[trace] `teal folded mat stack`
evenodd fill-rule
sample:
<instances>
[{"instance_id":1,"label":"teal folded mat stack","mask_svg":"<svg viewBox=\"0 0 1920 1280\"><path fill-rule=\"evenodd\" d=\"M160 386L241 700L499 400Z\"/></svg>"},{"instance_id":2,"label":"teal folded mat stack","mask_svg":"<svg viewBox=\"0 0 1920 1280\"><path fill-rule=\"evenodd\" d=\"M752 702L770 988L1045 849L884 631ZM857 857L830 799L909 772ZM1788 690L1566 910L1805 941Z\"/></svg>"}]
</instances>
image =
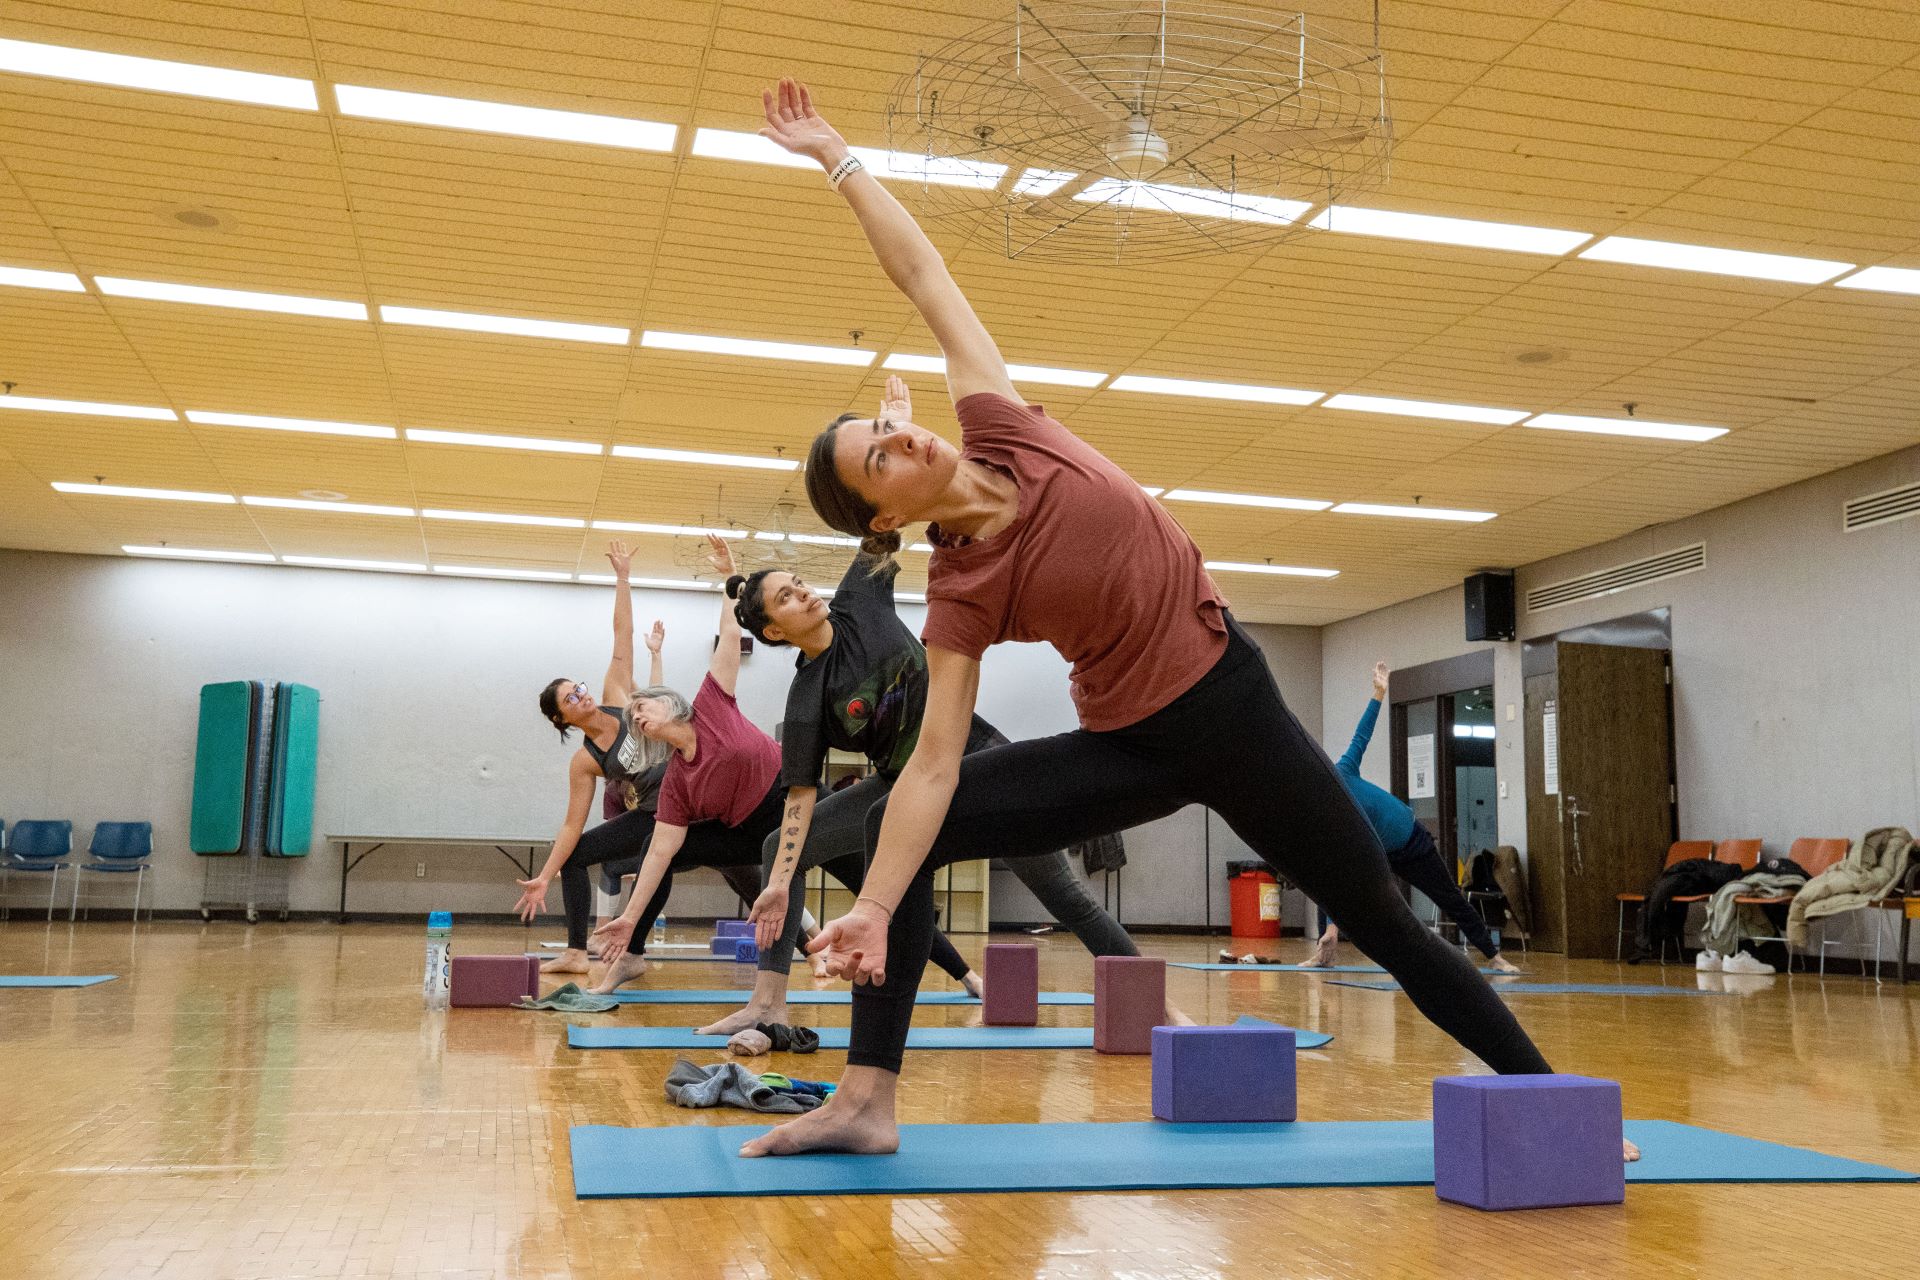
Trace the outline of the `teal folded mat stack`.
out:
<instances>
[{"instance_id":1,"label":"teal folded mat stack","mask_svg":"<svg viewBox=\"0 0 1920 1280\"><path fill-rule=\"evenodd\" d=\"M254 771L252 755L258 711L255 682L233 681L206 685L201 689L190 832L190 850L200 855L234 855L245 851L248 803Z\"/></svg>"},{"instance_id":2,"label":"teal folded mat stack","mask_svg":"<svg viewBox=\"0 0 1920 1280\"><path fill-rule=\"evenodd\" d=\"M231 681L204 685L201 691L189 846L198 855L302 856L309 852L313 825L318 736L318 691L304 685L257 681Z\"/></svg>"},{"instance_id":3,"label":"teal folded mat stack","mask_svg":"<svg viewBox=\"0 0 1920 1280\"><path fill-rule=\"evenodd\" d=\"M270 811L265 852L271 856L299 857L309 854L312 836L318 744L319 693L313 687L283 682L275 687Z\"/></svg>"}]
</instances>

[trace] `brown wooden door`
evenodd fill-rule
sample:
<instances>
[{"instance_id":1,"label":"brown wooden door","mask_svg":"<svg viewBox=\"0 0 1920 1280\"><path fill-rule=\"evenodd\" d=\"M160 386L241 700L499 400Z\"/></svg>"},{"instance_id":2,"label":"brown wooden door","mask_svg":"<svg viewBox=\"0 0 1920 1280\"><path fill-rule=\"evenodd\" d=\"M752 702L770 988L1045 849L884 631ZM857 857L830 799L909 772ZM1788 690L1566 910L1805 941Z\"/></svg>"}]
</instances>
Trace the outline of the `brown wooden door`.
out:
<instances>
[{"instance_id":1,"label":"brown wooden door","mask_svg":"<svg viewBox=\"0 0 1920 1280\"><path fill-rule=\"evenodd\" d=\"M1570 958L1604 958L1614 954L1618 893L1643 889L1647 869L1672 840L1673 809L1667 654L1664 650L1564 643L1556 644L1556 671L1527 678L1529 863L1540 947L1561 950ZM1557 761L1548 760L1548 746L1557 744Z\"/></svg>"}]
</instances>

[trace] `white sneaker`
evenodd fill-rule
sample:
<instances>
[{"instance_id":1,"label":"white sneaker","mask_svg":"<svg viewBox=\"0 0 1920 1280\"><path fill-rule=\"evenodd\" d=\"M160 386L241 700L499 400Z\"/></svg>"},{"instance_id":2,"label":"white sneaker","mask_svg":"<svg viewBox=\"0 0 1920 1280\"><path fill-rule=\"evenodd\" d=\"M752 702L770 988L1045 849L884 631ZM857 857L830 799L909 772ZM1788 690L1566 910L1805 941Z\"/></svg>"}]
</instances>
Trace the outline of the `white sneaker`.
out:
<instances>
[{"instance_id":1,"label":"white sneaker","mask_svg":"<svg viewBox=\"0 0 1920 1280\"><path fill-rule=\"evenodd\" d=\"M1772 975L1776 973L1774 966L1758 960L1752 953L1740 952L1725 959L1720 966L1724 972L1740 974L1761 975Z\"/></svg>"},{"instance_id":2,"label":"white sneaker","mask_svg":"<svg viewBox=\"0 0 1920 1280\"><path fill-rule=\"evenodd\" d=\"M1696 959L1696 969L1702 971L1721 971L1723 967L1723 959L1719 954L1711 950L1701 950Z\"/></svg>"}]
</instances>

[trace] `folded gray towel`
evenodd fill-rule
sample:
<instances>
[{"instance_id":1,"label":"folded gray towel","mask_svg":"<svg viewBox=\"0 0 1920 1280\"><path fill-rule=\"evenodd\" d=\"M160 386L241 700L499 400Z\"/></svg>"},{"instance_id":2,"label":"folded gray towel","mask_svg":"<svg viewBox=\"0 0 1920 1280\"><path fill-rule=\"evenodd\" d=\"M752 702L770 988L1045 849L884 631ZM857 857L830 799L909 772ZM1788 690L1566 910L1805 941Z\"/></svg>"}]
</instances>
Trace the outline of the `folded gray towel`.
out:
<instances>
[{"instance_id":1,"label":"folded gray towel","mask_svg":"<svg viewBox=\"0 0 1920 1280\"><path fill-rule=\"evenodd\" d=\"M677 1059L665 1080L665 1092L668 1100L682 1107L705 1108L725 1105L762 1113L795 1114L811 1110L821 1102L818 1098L781 1092L738 1064L730 1062L701 1067L684 1059Z\"/></svg>"}]
</instances>

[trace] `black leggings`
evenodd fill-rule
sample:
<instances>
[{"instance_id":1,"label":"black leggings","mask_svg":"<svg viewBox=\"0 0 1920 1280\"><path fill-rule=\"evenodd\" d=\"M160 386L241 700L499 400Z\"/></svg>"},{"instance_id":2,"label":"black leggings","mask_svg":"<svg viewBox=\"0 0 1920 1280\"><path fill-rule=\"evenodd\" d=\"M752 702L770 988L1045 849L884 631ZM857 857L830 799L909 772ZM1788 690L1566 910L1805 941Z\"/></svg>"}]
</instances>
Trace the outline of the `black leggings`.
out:
<instances>
[{"instance_id":1,"label":"black leggings","mask_svg":"<svg viewBox=\"0 0 1920 1280\"><path fill-rule=\"evenodd\" d=\"M1211 670L1171 704L1134 725L1108 732L1080 730L964 756L949 811L925 862L903 897L889 927L885 983L855 986L849 1063L899 1072L932 930L934 869L963 859L1033 855L1148 822L1196 802L1212 809L1273 868L1331 911L1357 946L1394 976L1423 1014L1499 1073L1548 1073L1551 1069L1513 1016L1466 959L1420 923L1395 888L1379 840L1346 791L1325 754L1286 708L1258 647L1229 619L1228 649ZM877 848L886 799L868 811L868 848Z\"/></svg>"},{"instance_id":2,"label":"black leggings","mask_svg":"<svg viewBox=\"0 0 1920 1280\"><path fill-rule=\"evenodd\" d=\"M1450 874L1432 836L1422 824L1415 822L1414 833L1404 848L1388 854L1388 865L1393 874L1427 896L1441 912L1453 920L1463 936L1491 960L1499 955L1500 950L1483 918ZM1329 916L1324 909L1320 911L1320 932L1324 934Z\"/></svg>"},{"instance_id":3,"label":"black leggings","mask_svg":"<svg viewBox=\"0 0 1920 1280\"><path fill-rule=\"evenodd\" d=\"M646 938L670 897L675 872L700 867L717 868L736 894L751 903L763 887L760 869L760 843L778 823L785 791L777 786L739 828L716 822L695 823L688 828L686 839L642 913L628 950L644 955ZM567 920L569 949L585 949L592 916L592 867L605 863L633 858L646 852L656 821L651 812L634 809L583 833L561 871L562 895Z\"/></svg>"}]
</instances>

